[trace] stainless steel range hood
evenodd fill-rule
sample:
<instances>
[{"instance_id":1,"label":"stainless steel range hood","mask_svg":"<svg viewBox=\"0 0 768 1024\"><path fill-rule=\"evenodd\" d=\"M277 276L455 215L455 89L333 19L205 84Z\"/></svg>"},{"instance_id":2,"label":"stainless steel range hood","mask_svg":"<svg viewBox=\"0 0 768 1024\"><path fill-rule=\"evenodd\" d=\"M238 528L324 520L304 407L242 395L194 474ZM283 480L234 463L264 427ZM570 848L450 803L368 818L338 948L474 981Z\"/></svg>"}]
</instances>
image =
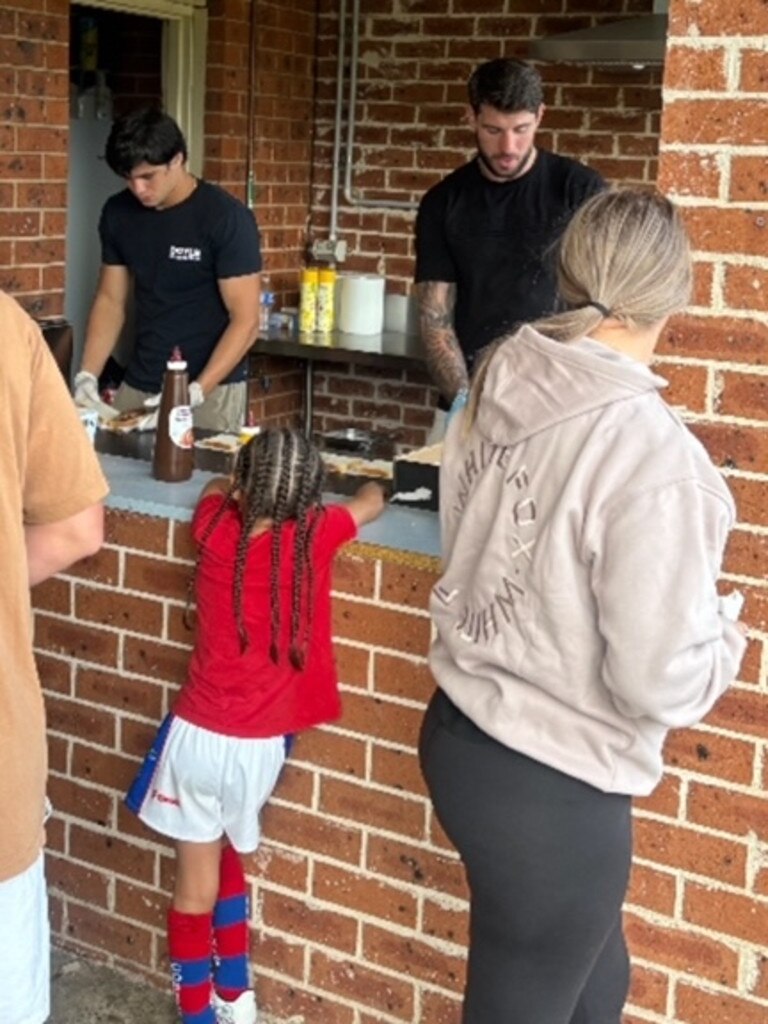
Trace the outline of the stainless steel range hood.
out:
<instances>
[{"instance_id":1,"label":"stainless steel range hood","mask_svg":"<svg viewBox=\"0 0 768 1024\"><path fill-rule=\"evenodd\" d=\"M590 63L600 65L646 66L663 64L666 46L667 26L666 2L660 3L654 4L654 13L604 24L595 27L541 38L533 41L529 47L529 56L536 60L560 63Z\"/></svg>"}]
</instances>

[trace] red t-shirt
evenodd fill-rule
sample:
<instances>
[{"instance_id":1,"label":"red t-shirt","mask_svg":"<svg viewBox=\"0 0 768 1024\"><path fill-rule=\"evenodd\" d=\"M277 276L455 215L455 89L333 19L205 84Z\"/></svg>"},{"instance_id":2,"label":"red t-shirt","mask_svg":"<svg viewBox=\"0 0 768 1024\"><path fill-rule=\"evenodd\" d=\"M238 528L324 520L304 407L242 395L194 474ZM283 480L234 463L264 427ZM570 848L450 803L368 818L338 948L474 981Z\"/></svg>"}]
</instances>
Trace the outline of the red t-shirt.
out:
<instances>
[{"instance_id":1,"label":"red t-shirt","mask_svg":"<svg viewBox=\"0 0 768 1024\"><path fill-rule=\"evenodd\" d=\"M196 577L197 635L186 682L172 711L182 719L222 734L246 738L262 738L289 733L338 718L341 708L331 636L331 569L334 556L339 547L356 536L357 527L346 506L330 506L320 511L311 551L314 580L311 626L305 651L305 667L298 672L288 660L290 628L295 522L286 523L282 530L279 581L280 613L279 664L275 665L269 657L271 610L270 586L271 530L255 536L248 547L243 582L243 616L250 644L241 654L234 609L233 588L236 549L242 525L238 507L231 502L205 544ZM192 523L193 536L198 544L207 525L221 506L223 495L210 495L199 504Z\"/></svg>"}]
</instances>

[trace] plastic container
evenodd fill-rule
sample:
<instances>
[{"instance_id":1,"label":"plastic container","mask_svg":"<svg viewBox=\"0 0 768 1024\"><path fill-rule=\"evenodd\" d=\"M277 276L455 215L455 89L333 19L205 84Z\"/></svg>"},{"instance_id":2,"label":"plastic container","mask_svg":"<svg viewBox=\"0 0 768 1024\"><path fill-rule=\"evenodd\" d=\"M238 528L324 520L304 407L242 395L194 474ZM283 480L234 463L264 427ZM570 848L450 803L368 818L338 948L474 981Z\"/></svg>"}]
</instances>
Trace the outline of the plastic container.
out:
<instances>
[{"instance_id":1,"label":"plastic container","mask_svg":"<svg viewBox=\"0 0 768 1024\"><path fill-rule=\"evenodd\" d=\"M318 279L316 310L316 321L315 328L316 332L324 334L332 331L335 325L335 309L336 271L332 268L319 270Z\"/></svg>"},{"instance_id":2,"label":"plastic container","mask_svg":"<svg viewBox=\"0 0 768 1024\"><path fill-rule=\"evenodd\" d=\"M194 441L192 412L189 402L189 387L187 364L182 355L180 349L176 347L167 363L158 414L158 421L153 455L152 472L155 479L167 482L180 482L191 478L194 466Z\"/></svg>"},{"instance_id":3,"label":"plastic container","mask_svg":"<svg viewBox=\"0 0 768 1024\"><path fill-rule=\"evenodd\" d=\"M317 268L305 268L301 273L299 320L299 333L311 333L315 331L317 322L316 313L317 296L319 280L319 273Z\"/></svg>"}]
</instances>

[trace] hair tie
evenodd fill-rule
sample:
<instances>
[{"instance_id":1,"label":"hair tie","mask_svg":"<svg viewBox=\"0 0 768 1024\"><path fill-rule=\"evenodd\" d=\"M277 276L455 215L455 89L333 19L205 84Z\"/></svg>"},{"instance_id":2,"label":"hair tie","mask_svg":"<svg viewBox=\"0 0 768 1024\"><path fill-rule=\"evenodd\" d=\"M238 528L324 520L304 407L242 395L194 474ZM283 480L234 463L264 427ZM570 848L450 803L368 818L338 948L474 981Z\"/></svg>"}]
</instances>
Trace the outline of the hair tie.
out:
<instances>
[{"instance_id":1,"label":"hair tie","mask_svg":"<svg viewBox=\"0 0 768 1024\"><path fill-rule=\"evenodd\" d=\"M597 301L590 300L581 308L593 307L605 318L611 317L612 313L605 305Z\"/></svg>"}]
</instances>

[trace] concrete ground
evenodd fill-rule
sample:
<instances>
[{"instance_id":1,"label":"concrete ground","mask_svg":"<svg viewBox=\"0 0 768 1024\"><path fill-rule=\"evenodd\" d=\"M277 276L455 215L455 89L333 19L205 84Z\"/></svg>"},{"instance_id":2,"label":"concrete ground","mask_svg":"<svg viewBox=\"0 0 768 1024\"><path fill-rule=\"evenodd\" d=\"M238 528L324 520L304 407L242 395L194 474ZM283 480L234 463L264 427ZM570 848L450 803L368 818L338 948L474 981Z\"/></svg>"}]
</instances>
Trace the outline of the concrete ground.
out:
<instances>
[{"instance_id":1,"label":"concrete ground","mask_svg":"<svg viewBox=\"0 0 768 1024\"><path fill-rule=\"evenodd\" d=\"M175 1024L178 1020L170 993L163 993L139 980L128 977L108 967L93 964L71 954L54 950L52 962L52 1014L48 1024Z\"/></svg>"}]
</instances>

